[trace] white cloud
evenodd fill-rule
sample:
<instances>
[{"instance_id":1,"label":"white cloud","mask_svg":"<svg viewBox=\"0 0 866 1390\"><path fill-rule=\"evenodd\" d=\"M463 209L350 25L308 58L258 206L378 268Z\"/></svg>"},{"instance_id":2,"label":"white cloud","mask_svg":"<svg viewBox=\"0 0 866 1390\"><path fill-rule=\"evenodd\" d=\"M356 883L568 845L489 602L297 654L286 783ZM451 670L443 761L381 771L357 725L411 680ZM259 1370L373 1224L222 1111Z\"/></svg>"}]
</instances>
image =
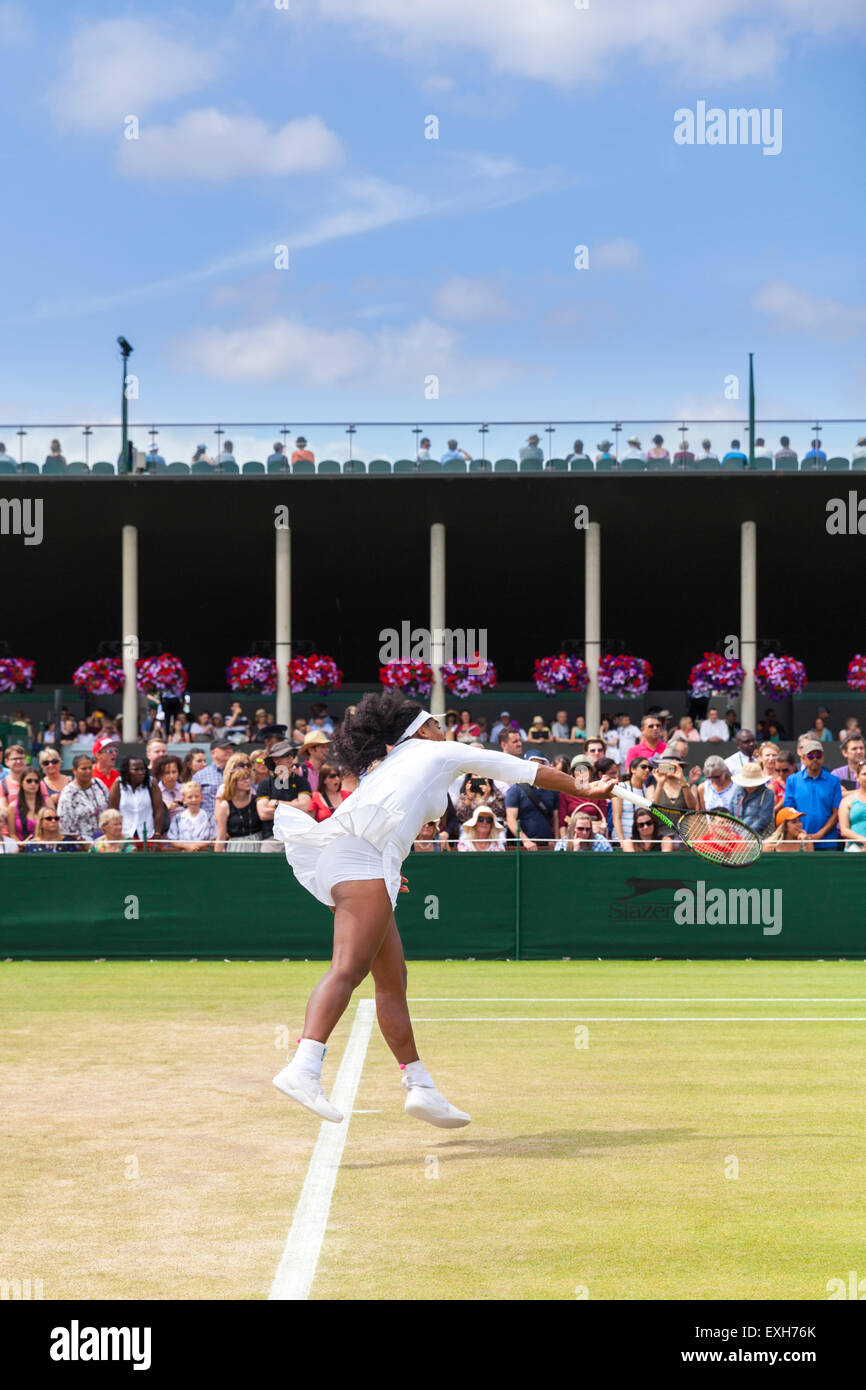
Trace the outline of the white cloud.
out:
<instances>
[{"instance_id":1,"label":"white cloud","mask_svg":"<svg viewBox=\"0 0 866 1390\"><path fill-rule=\"evenodd\" d=\"M34 28L32 19L23 6L14 0L8 0L8 3L0 3L0 43L5 47L29 42L33 36Z\"/></svg>"},{"instance_id":2,"label":"white cloud","mask_svg":"<svg viewBox=\"0 0 866 1390\"><path fill-rule=\"evenodd\" d=\"M58 79L52 86L49 98L56 119L60 125L95 130L116 128L119 132L126 115L141 115L156 104L196 90L214 78L219 62L214 54L136 19L110 19L81 27L62 57Z\"/></svg>"},{"instance_id":3,"label":"white cloud","mask_svg":"<svg viewBox=\"0 0 866 1390\"><path fill-rule=\"evenodd\" d=\"M481 278L453 276L436 290L433 300L433 309L437 317L448 320L468 320L472 321L507 318L511 316L510 306L491 282Z\"/></svg>"},{"instance_id":4,"label":"white cloud","mask_svg":"<svg viewBox=\"0 0 866 1390\"><path fill-rule=\"evenodd\" d=\"M568 0L465 0L331 0L318 0L319 12L328 19L358 27L362 34L372 34L389 54L398 40L406 52L430 62L441 51L458 48L483 55L494 69L564 86L610 81L613 65L634 57L648 66L672 65L693 81L714 78L741 81L776 69L792 37L862 28L866 14L860 0L767 0L757 10L752 0L620 0L615 4L594 3L580 11Z\"/></svg>"},{"instance_id":5,"label":"white cloud","mask_svg":"<svg viewBox=\"0 0 866 1390\"><path fill-rule=\"evenodd\" d=\"M814 295L787 282L778 280L766 284L759 288L754 297L754 308L770 317L773 327L781 332L807 334L831 341L842 341L855 337L866 328L866 307L843 304L830 298Z\"/></svg>"},{"instance_id":6,"label":"white cloud","mask_svg":"<svg viewBox=\"0 0 866 1390\"><path fill-rule=\"evenodd\" d=\"M173 125L151 126L142 123L139 140L122 140L119 162L122 173L154 179L188 179L217 182L247 175L276 176L317 171L334 165L342 159L341 142L318 115L297 118L273 130L257 117L227 114L213 107L185 112Z\"/></svg>"},{"instance_id":7,"label":"white cloud","mask_svg":"<svg viewBox=\"0 0 866 1390\"><path fill-rule=\"evenodd\" d=\"M625 271L634 269L639 264L641 256L640 248L636 242L628 238L618 238L602 244L594 250L590 246L590 264L592 268Z\"/></svg>"}]
</instances>

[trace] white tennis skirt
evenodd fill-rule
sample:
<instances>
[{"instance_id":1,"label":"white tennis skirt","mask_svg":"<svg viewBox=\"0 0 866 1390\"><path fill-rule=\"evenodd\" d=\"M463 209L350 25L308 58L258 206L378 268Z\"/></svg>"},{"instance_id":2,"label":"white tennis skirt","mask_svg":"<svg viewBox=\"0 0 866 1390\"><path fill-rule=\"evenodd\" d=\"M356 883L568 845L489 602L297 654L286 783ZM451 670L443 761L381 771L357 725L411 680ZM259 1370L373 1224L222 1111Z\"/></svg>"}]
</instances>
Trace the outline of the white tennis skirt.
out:
<instances>
[{"instance_id":1,"label":"white tennis skirt","mask_svg":"<svg viewBox=\"0 0 866 1390\"><path fill-rule=\"evenodd\" d=\"M333 833L322 844L322 831L329 821L318 826L306 814L288 806L280 807L274 823L274 836L283 842L287 859L299 883L327 907L335 907L332 891L334 884L349 881L383 880L393 907L400 889L402 859L396 846L386 845L382 851L362 837L345 833Z\"/></svg>"}]
</instances>

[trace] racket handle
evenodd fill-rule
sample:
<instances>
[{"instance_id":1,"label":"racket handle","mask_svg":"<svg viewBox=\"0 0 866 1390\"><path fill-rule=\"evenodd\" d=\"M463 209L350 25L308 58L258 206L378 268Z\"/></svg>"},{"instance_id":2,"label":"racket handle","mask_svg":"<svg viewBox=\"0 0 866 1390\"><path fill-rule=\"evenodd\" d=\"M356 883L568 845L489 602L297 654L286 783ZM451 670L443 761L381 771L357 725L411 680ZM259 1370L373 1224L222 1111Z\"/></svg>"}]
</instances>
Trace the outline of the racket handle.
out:
<instances>
[{"instance_id":1,"label":"racket handle","mask_svg":"<svg viewBox=\"0 0 866 1390\"><path fill-rule=\"evenodd\" d=\"M639 807L646 809L653 809L653 803L645 797L637 793L630 788L617 784L612 789L612 794Z\"/></svg>"}]
</instances>

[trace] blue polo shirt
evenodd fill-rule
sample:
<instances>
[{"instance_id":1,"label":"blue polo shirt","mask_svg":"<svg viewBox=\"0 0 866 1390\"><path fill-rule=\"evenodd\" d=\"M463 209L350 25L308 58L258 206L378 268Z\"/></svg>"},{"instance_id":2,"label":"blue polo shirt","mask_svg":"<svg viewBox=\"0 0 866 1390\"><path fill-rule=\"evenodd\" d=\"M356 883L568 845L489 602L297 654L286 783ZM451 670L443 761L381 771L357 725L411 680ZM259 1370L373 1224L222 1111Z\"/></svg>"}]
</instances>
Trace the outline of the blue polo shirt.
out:
<instances>
[{"instance_id":1,"label":"blue polo shirt","mask_svg":"<svg viewBox=\"0 0 866 1390\"><path fill-rule=\"evenodd\" d=\"M840 805L843 794L841 782L824 768L815 779L805 770L789 776L786 782L784 805L803 812L802 821L803 829L809 834L814 834L827 822L833 810ZM834 849L838 847L832 841L838 838L838 831L834 828L824 839L815 841L815 849Z\"/></svg>"},{"instance_id":2,"label":"blue polo shirt","mask_svg":"<svg viewBox=\"0 0 866 1390\"><path fill-rule=\"evenodd\" d=\"M531 839L548 840L552 838L552 826L553 814L558 809L559 793L533 786L532 790L544 808L544 811L536 807L526 792L522 784L512 784L506 792L505 801L506 807L516 807L518 812L518 821L520 829Z\"/></svg>"}]
</instances>

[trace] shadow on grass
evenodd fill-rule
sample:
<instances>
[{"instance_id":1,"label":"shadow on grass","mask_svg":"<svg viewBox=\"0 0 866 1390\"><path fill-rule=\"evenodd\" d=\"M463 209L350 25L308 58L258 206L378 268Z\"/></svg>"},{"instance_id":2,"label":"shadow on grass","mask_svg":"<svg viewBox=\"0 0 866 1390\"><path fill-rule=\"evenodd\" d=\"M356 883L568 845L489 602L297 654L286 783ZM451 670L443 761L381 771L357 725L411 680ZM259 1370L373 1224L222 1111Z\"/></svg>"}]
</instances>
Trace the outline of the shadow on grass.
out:
<instances>
[{"instance_id":1,"label":"shadow on grass","mask_svg":"<svg viewBox=\"0 0 866 1390\"><path fill-rule=\"evenodd\" d=\"M431 1150L447 1151L449 1158L531 1157L586 1156L593 1153L638 1146L689 1141L701 1137L693 1128L673 1129L633 1129L621 1131L592 1130L552 1131L529 1135L505 1135L488 1139L469 1136L437 1141L431 1135L428 1142ZM341 1169L365 1170L417 1164L417 1153L405 1157L366 1162L342 1162Z\"/></svg>"}]
</instances>

